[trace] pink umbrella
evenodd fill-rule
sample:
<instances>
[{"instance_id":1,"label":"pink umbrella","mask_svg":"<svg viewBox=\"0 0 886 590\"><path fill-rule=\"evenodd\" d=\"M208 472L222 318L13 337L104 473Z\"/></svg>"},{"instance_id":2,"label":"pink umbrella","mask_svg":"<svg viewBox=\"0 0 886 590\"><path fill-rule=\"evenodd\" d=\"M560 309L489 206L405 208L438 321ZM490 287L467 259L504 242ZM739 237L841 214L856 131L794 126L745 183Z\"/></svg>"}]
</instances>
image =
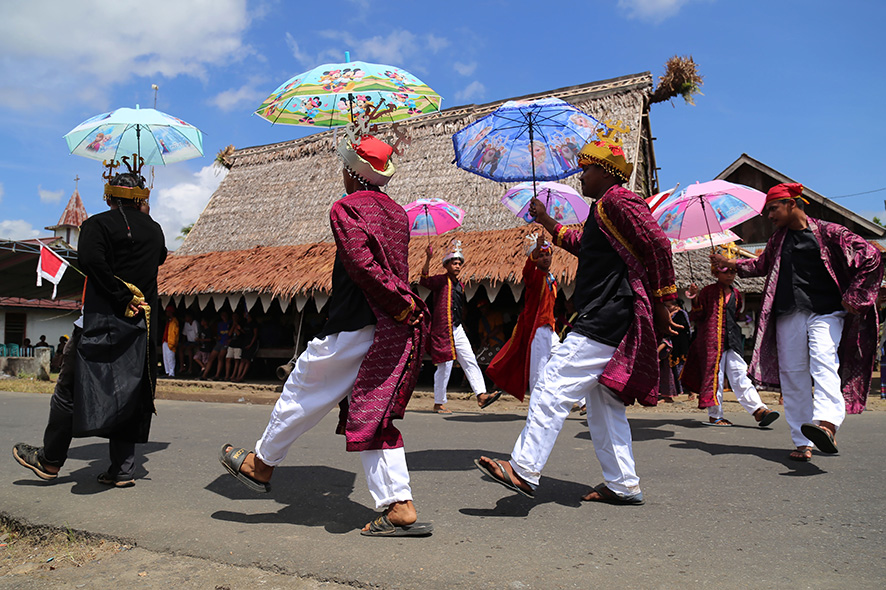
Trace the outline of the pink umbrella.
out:
<instances>
[{"instance_id":1,"label":"pink umbrella","mask_svg":"<svg viewBox=\"0 0 886 590\"><path fill-rule=\"evenodd\" d=\"M765 194L754 189L720 180L693 184L657 207L653 214L664 232L669 238L681 240L701 236L708 236L724 231L761 213L765 200Z\"/></svg>"},{"instance_id":2,"label":"pink umbrella","mask_svg":"<svg viewBox=\"0 0 886 590\"><path fill-rule=\"evenodd\" d=\"M461 226L464 218L464 211L457 207L437 198L430 198L426 199L420 199L408 204L404 208L409 219L411 236L429 235L440 235L457 228Z\"/></svg>"}]
</instances>

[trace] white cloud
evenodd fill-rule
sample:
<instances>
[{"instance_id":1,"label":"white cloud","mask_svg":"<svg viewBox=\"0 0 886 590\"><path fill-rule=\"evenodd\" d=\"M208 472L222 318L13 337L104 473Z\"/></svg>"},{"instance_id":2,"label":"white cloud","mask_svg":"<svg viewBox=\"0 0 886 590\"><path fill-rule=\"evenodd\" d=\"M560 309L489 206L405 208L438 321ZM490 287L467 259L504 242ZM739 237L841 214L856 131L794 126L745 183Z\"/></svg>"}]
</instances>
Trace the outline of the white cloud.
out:
<instances>
[{"instance_id":1,"label":"white cloud","mask_svg":"<svg viewBox=\"0 0 886 590\"><path fill-rule=\"evenodd\" d=\"M0 223L0 238L12 240L21 240L35 238L40 235L40 231L34 229L30 223L24 220L2 220Z\"/></svg>"},{"instance_id":2,"label":"white cloud","mask_svg":"<svg viewBox=\"0 0 886 590\"><path fill-rule=\"evenodd\" d=\"M467 64L459 62L454 62L453 67L457 73L463 76L471 76L477 68L477 62L472 62Z\"/></svg>"},{"instance_id":3,"label":"white cloud","mask_svg":"<svg viewBox=\"0 0 886 590\"><path fill-rule=\"evenodd\" d=\"M64 190L52 191L43 189L41 185L38 185L38 191L39 197L41 202L46 203L56 203L60 202L64 194Z\"/></svg>"},{"instance_id":4,"label":"white cloud","mask_svg":"<svg viewBox=\"0 0 886 590\"><path fill-rule=\"evenodd\" d=\"M402 29L393 31L386 36L377 36L365 38L359 38L345 31L324 31L319 34L328 39L338 41L340 46L351 48L352 58L364 61L377 62L393 65L403 64L408 58L416 58L427 52L436 53L449 45L448 39L429 34L425 35L419 35Z\"/></svg>"},{"instance_id":5,"label":"white cloud","mask_svg":"<svg viewBox=\"0 0 886 590\"><path fill-rule=\"evenodd\" d=\"M253 77L245 84L239 88L234 88L226 90L211 98L208 102L225 112L229 112L242 107L250 107L253 111L268 96L273 89L264 87L266 80L263 78Z\"/></svg>"},{"instance_id":6,"label":"white cloud","mask_svg":"<svg viewBox=\"0 0 886 590\"><path fill-rule=\"evenodd\" d=\"M181 241L175 239L180 233L182 228L195 222L227 172L211 165L204 167L188 179L173 184L164 189L161 182L156 182L151 197L151 215L162 227L166 240L167 248L173 250L181 246Z\"/></svg>"},{"instance_id":7,"label":"white cloud","mask_svg":"<svg viewBox=\"0 0 886 590\"><path fill-rule=\"evenodd\" d=\"M73 101L88 103L103 103L108 86L126 82L135 75L172 77L183 75L205 78L207 67L225 64L253 51L244 42L243 37L250 22L246 0L205 0L199 1L157 0L134 7L132 3L115 0L44 0L37 2L5 2L0 28L0 68L4 73L0 89L0 105L25 110L47 107L58 109Z\"/></svg>"},{"instance_id":8,"label":"white cloud","mask_svg":"<svg viewBox=\"0 0 886 590\"><path fill-rule=\"evenodd\" d=\"M622 10L627 12L629 18L637 18L641 20L656 22L660 22L677 14L683 5L687 4L691 0L618 0L618 7Z\"/></svg>"},{"instance_id":9,"label":"white cloud","mask_svg":"<svg viewBox=\"0 0 886 590\"><path fill-rule=\"evenodd\" d=\"M476 80L460 91L456 92L455 98L460 101L468 101L485 96L486 89L484 84Z\"/></svg>"}]
</instances>

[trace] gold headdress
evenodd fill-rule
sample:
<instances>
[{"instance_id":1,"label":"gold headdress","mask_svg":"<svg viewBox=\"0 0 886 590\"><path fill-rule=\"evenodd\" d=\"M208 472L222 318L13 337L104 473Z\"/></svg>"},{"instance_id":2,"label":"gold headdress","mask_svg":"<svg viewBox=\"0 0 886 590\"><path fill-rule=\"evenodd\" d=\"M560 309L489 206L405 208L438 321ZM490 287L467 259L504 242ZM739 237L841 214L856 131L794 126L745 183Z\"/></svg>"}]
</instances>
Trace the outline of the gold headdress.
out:
<instances>
[{"instance_id":1,"label":"gold headdress","mask_svg":"<svg viewBox=\"0 0 886 590\"><path fill-rule=\"evenodd\" d=\"M614 123L610 120L604 122L605 129L599 129L596 134L598 138L589 142L579 151L578 160L580 166L598 165L623 181L628 181L633 171L633 165L627 162L623 149L623 140L615 134L627 134L631 129L620 120Z\"/></svg>"},{"instance_id":2,"label":"gold headdress","mask_svg":"<svg viewBox=\"0 0 886 590\"><path fill-rule=\"evenodd\" d=\"M146 188L122 186L118 184L110 184L121 176L121 174L114 174L114 169L120 167L120 161L111 160L103 161L103 165L109 170L101 175L109 182L105 184L104 191L104 197L106 201L113 199L124 199L133 201L138 205L148 200L151 190ZM137 181L144 185L144 179L141 175L141 170L144 164L144 159L135 154L132 154L133 165L130 164L128 155L120 158L127 168L130 175Z\"/></svg>"}]
</instances>

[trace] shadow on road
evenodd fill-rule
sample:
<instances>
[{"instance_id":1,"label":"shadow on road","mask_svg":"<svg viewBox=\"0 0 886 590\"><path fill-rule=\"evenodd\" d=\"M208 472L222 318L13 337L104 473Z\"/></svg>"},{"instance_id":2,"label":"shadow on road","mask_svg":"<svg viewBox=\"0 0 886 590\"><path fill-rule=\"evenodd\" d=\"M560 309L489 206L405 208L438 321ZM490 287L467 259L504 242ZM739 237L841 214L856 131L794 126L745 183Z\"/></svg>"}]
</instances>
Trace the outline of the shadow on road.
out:
<instances>
[{"instance_id":1,"label":"shadow on road","mask_svg":"<svg viewBox=\"0 0 886 590\"><path fill-rule=\"evenodd\" d=\"M71 493L77 495L91 495L115 489L97 482L98 475L107 471L110 462L107 442L97 442L71 448L68 454L68 460L89 461L88 465L72 471L67 471L64 466L58 478L49 482L36 479L27 479L15 481L12 485L31 486L36 485L40 486L61 484L73 482ZM136 480L143 479L148 479L149 472L144 465L150 461L148 455L165 450L169 447L170 443L166 442L150 442L136 445L136 464L134 476Z\"/></svg>"},{"instance_id":2,"label":"shadow on road","mask_svg":"<svg viewBox=\"0 0 886 590\"><path fill-rule=\"evenodd\" d=\"M271 499L285 506L274 512L252 513L221 510L211 514L212 519L249 524L277 523L310 526L323 526L327 532L335 534L348 533L360 528L376 516L375 511L350 499L354 486L356 473L324 466L294 466L290 467L278 467L274 472L271 492L267 494L253 493L228 474L221 475L204 488L232 500Z\"/></svg>"},{"instance_id":3,"label":"shadow on road","mask_svg":"<svg viewBox=\"0 0 886 590\"><path fill-rule=\"evenodd\" d=\"M751 446L743 446L732 444L721 444L685 439L673 439L672 448L697 450L705 452L713 456L718 455L749 455L784 466L789 470L779 475L792 476L808 476L821 475L827 473L815 464L795 461L788 459L789 450L766 448Z\"/></svg>"}]
</instances>

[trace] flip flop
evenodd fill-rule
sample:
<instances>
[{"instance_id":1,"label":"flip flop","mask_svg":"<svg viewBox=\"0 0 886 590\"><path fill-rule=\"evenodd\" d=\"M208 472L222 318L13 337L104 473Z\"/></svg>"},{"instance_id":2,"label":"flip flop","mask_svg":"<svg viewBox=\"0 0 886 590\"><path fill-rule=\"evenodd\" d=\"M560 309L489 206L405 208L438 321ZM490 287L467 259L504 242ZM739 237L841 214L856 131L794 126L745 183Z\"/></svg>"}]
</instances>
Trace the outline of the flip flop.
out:
<instances>
[{"instance_id":1,"label":"flip flop","mask_svg":"<svg viewBox=\"0 0 886 590\"><path fill-rule=\"evenodd\" d=\"M628 496L622 496L617 494L608 488L604 483L602 483L592 489L601 497L593 499L587 499L583 496L581 501L594 502L600 502L615 505L642 505L646 503L641 492Z\"/></svg>"},{"instance_id":2,"label":"flip flop","mask_svg":"<svg viewBox=\"0 0 886 590\"><path fill-rule=\"evenodd\" d=\"M228 472L247 487L255 492L264 493L268 493L271 487L269 482L261 482L239 471L239 470L249 453L245 448L237 448L226 442L221 448L219 454L219 460ZM229 447L227 451L224 450Z\"/></svg>"},{"instance_id":3,"label":"flip flop","mask_svg":"<svg viewBox=\"0 0 886 590\"><path fill-rule=\"evenodd\" d=\"M780 417L780 413L776 411L768 410L763 416L757 425L761 428L764 428L770 425Z\"/></svg>"},{"instance_id":4,"label":"flip flop","mask_svg":"<svg viewBox=\"0 0 886 590\"><path fill-rule=\"evenodd\" d=\"M812 452L811 448L807 447L802 450L798 448L791 452L788 457L791 460L801 462L810 462L812 457Z\"/></svg>"},{"instance_id":5,"label":"flip flop","mask_svg":"<svg viewBox=\"0 0 886 590\"><path fill-rule=\"evenodd\" d=\"M703 422L703 424L707 426L724 427L728 427L733 425L732 423L724 418L721 418L714 422Z\"/></svg>"},{"instance_id":6,"label":"flip flop","mask_svg":"<svg viewBox=\"0 0 886 590\"><path fill-rule=\"evenodd\" d=\"M830 432L821 426L810 423L805 423L801 425L801 433L813 443L822 453L829 454L837 454L838 450L833 437Z\"/></svg>"},{"instance_id":7,"label":"flip flop","mask_svg":"<svg viewBox=\"0 0 886 590\"><path fill-rule=\"evenodd\" d=\"M387 537L421 537L430 536L433 531L433 523L414 523L410 525L395 525L391 523L386 513L383 513L370 523L368 530L361 530L360 534L364 536Z\"/></svg>"},{"instance_id":8,"label":"flip flop","mask_svg":"<svg viewBox=\"0 0 886 590\"><path fill-rule=\"evenodd\" d=\"M501 396L503 392L499 391L495 393L479 406L481 410L484 409L496 402Z\"/></svg>"},{"instance_id":9,"label":"flip flop","mask_svg":"<svg viewBox=\"0 0 886 590\"><path fill-rule=\"evenodd\" d=\"M499 468L501 470L502 476L500 477L495 474L489 467L481 463L479 459L475 459L474 462L477 467L494 481L509 489L529 498L534 498L534 490L527 491L517 486L503 467L500 461L494 459L493 461Z\"/></svg>"}]
</instances>

